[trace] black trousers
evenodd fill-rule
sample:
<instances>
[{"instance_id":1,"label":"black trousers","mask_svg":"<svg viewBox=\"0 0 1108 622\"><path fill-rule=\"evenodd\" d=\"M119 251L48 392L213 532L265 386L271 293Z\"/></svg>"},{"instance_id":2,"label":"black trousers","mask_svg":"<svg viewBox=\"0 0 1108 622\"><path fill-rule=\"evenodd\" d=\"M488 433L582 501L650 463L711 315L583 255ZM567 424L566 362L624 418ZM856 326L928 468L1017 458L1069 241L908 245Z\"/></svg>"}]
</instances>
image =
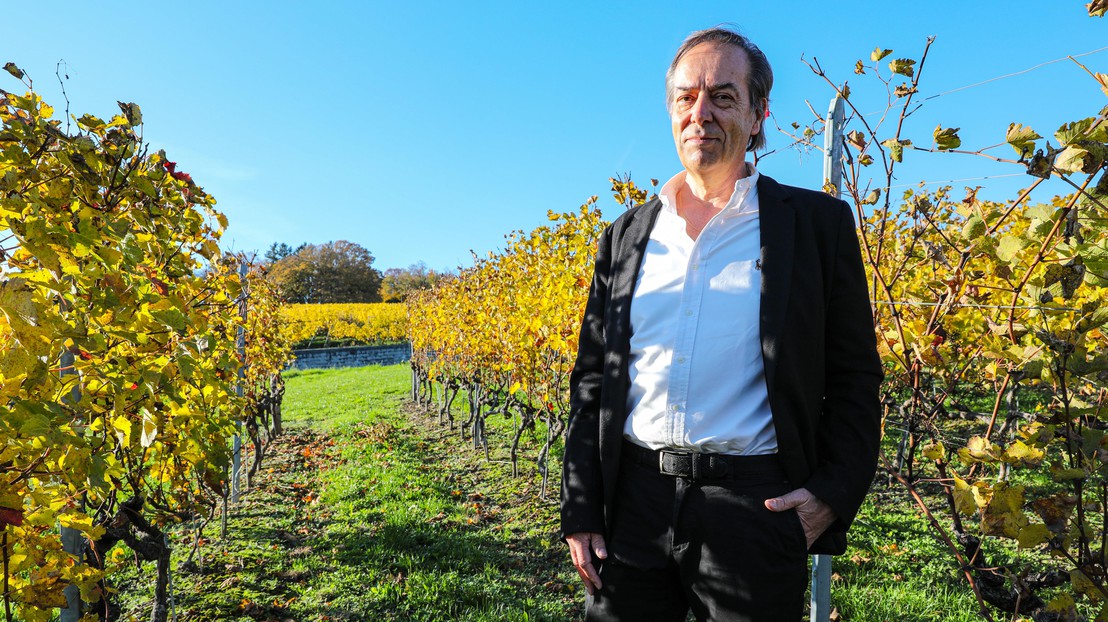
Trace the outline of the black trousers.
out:
<instances>
[{"instance_id":1,"label":"black trousers","mask_svg":"<svg viewBox=\"0 0 1108 622\"><path fill-rule=\"evenodd\" d=\"M764 500L792 490L776 460L758 457L747 462L738 458L724 478L693 480L660 473L657 464L625 458L621 461L616 510L607 546L609 556L598 569L604 587L587 601L586 620L640 622L663 621L684 622L691 608L697 620L749 622L788 622L801 620L807 576L806 538L794 509L779 513L764 508Z\"/></svg>"}]
</instances>

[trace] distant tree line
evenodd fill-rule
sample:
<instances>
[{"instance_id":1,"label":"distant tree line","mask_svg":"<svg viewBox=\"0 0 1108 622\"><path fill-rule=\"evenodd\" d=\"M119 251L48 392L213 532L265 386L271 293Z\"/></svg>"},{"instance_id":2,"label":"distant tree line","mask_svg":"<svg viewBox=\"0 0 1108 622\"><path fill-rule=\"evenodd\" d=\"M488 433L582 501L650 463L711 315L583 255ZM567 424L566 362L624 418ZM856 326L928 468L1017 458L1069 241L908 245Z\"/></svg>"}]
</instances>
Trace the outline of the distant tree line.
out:
<instances>
[{"instance_id":1,"label":"distant tree line","mask_svg":"<svg viewBox=\"0 0 1108 622\"><path fill-rule=\"evenodd\" d=\"M428 268L422 260L406 268L391 268L385 271L381 289L381 297L384 302L403 302L410 293L421 290L429 289L442 280L455 277L453 272L439 272Z\"/></svg>"},{"instance_id":2,"label":"distant tree line","mask_svg":"<svg viewBox=\"0 0 1108 622\"><path fill-rule=\"evenodd\" d=\"M273 243L264 255L269 271L269 278L276 285L285 301L291 303L349 303L402 302L411 292L432 287L439 280L455 276L449 272L439 272L428 268L422 261L405 268L390 268L383 273L373 266L375 258L368 250L356 243L340 240L321 244L301 244L295 248L283 242Z\"/></svg>"}]
</instances>

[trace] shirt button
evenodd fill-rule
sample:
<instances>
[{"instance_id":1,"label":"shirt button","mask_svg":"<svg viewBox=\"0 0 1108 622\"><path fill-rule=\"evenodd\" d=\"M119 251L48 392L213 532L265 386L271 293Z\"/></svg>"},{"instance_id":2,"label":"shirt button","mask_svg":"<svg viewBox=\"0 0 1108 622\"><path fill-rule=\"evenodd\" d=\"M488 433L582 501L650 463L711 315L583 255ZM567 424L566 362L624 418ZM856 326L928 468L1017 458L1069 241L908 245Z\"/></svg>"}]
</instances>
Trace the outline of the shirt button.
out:
<instances>
[{"instance_id":1,"label":"shirt button","mask_svg":"<svg viewBox=\"0 0 1108 622\"><path fill-rule=\"evenodd\" d=\"M693 263L695 264L692 264L691 269L694 271L698 270L699 265L697 263Z\"/></svg>"},{"instance_id":2,"label":"shirt button","mask_svg":"<svg viewBox=\"0 0 1108 622\"><path fill-rule=\"evenodd\" d=\"M688 316L692 316L694 313L692 309L688 309L685 311L685 315Z\"/></svg>"},{"instance_id":3,"label":"shirt button","mask_svg":"<svg viewBox=\"0 0 1108 622\"><path fill-rule=\"evenodd\" d=\"M680 364L684 364L686 360L687 359L683 356L679 356L676 361Z\"/></svg>"}]
</instances>

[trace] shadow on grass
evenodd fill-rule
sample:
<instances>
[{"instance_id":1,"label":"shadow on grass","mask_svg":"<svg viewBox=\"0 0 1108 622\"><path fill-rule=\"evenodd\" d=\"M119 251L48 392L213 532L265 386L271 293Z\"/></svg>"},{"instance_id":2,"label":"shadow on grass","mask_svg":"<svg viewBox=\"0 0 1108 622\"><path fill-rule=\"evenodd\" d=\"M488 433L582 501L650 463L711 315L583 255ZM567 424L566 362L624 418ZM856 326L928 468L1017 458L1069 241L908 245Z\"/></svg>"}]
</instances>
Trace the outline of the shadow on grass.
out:
<instances>
[{"instance_id":1,"label":"shadow on grass","mask_svg":"<svg viewBox=\"0 0 1108 622\"><path fill-rule=\"evenodd\" d=\"M452 441L444 445L438 427L426 428L404 419L385 418L341 426L335 430L339 454L336 468L324 475L328 489L322 498L335 515L311 546L327 556L325 580L313 582L320 613L337 620L568 620L581 618L581 599L569 583L571 567L551 521L533 521L528 504L513 504L511 489L515 484L506 479L503 465L489 465L477 454L459 449Z\"/></svg>"},{"instance_id":2,"label":"shadow on grass","mask_svg":"<svg viewBox=\"0 0 1108 622\"><path fill-rule=\"evenodd\" d=\"M573 600L552 601L550 592L566 588L559 578L553 549L536 556L545 547L537 538L507 542L465 525L389 521L376 525L348 525L346 529L319 538L317 549L331 551L327 581L318 585L323 613L337 619L378 620L562 620L576 619L581 614Z\"/></svg>"}]
</instances>

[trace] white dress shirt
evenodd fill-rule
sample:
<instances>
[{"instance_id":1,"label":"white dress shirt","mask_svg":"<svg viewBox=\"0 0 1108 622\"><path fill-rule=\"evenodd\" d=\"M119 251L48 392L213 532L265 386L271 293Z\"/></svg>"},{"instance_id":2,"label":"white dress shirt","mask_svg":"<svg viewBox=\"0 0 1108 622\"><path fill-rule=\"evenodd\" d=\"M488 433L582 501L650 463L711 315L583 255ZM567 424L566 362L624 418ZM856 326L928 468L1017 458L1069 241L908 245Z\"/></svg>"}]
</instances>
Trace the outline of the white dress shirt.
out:
<instances>
[{"instance_id":1,"label":"white dress shirt","mask_svg":"<svg viewBox=\"0 0 1108 622\"><path fill-rule=\"evenodd\" d=\"M709 453L744 454L775 454L777 443L769 405L761 351L759 318L761 279L757 171L748 165L750 175L737 181L729 203L709 221L695 241L686 234L686 221L677 214L675 196L685 180L685 171L668 180L659 194L662 205L650 235L631 302L630 378L624 434L627 439L650 449L672 448Z\"/></svg>"}]
</instances>

